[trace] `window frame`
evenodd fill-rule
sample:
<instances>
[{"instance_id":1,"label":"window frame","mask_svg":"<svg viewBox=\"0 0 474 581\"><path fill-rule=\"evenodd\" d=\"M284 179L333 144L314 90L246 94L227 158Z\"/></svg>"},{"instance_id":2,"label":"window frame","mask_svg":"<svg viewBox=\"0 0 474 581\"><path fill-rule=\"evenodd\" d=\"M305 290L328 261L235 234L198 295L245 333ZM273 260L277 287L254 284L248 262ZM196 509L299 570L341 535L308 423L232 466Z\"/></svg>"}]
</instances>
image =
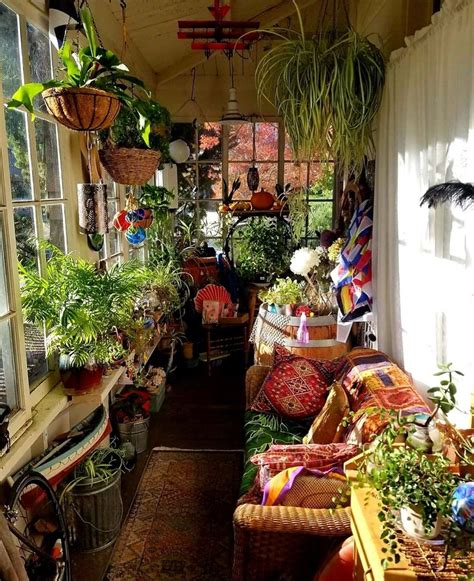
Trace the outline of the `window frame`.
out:
<instances>
[{"instance_id":1,"label":"window frame","mask_svg":"<svg viewBox=\"0 0 474 581\"><path fill-rule=\"evenodd\" d=\"M42 207L61 204L64 218L64 240L65 250L69 251L71 244L71 236L70 229L72 213L71 205L72 179L67 179L71 174L72 161L69 154L67 131L54 120L47 112L35 111L36 118L53 124L57 135L58 170L61 192L61 198L41 198L41 192L39 176L37 169L38 165L36 135L34 122L27 111L25 115L26 135L30 165L30 173L32 200L13 200L10 176L8 145L4 104L8 101L3 92L2 84L0 81L0 105L2 109L0 116L0 211L3 217L5 244L5 260L8 277L7 286L9 305L8 315L0 317L0 322L10 320L14 369L16 374L17 408L10 418L10 435L13 436L28 424L32 417L33 409L60 381L59 372L52 358L48 358L48 372L30 384L27 365L27 355L21 301L20 282L17 269L17 253L14 214L15 208L32 207L38 239L44 239ZM16 0L1 0L4 5L16 14L18 25L21 74L23 84L30 81L30 74L27 25L33 26L48 38L48 18L39 9ZM40 272L44 272L47 263L44 250L37 249ZM57 55L51 46L51 64L53 71L57 63Z\"/></svg>"}]
</instances>

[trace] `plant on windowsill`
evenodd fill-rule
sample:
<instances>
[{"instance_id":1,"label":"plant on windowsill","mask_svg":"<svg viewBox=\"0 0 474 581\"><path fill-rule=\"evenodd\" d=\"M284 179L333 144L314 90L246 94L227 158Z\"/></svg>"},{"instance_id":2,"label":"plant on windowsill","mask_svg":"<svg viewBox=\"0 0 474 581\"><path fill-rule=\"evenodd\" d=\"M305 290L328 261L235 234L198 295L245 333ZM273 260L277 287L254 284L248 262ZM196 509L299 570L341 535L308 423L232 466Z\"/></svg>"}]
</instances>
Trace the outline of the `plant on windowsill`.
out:
<instances>
[{"instance_id":1,"label":"plant on windowsill","mask_svg":"<svg viewBox=\"0 0 474 581\"><path fill-rule=\"evenodd\" d=\"M150 100L135 100L130 104L122 107L112 125L98 134L102 147L99 151L99 157L102 164L114 181L122 184L139 185L144 184L152 178L160 162L169 162L170 115L167 109L163 107L156 101ZM148 133L144 135L142 126L145 119L149 125Z\"/></svg>"},{"instance_id":2,"label":"plant on windowsill","mask_svg":"<svg viewBox=\"0 0 474 581\"><path fill-rule=\"evenodd\" d=\"M80 258L63 252L51 244L43 243L48 255L45 274L39 274L36 270L19 264L23 312L26 321L46 330L47 336L47 354L59 354L59 367L64 384L67 388L85 391L93 389L100 383L104 365L113 362L117 353L117 330L126 327L132 318L134 306L150 283L151 273L141 265L133 261L113 266L108 272L98 272L95 266Z\"/></svg>"},{"instance_id":3,"label":"plant on windowsill","mask_svg":"<svg viewBox=\"0 0 474 581\"><path fill-rule=\"evenodd\" d=\"M112 124L119 111L121 103L130 106L136 99L136 89L142 89L148 99L148 94L141 80L131 75L128 69L113 52L104 48L99 45L91 13L87 7L80 11L81 22L88 44L74 55L71 44L66 40L58 52L64 75L61 79L54 79L41 83L28 83L19 87L8 104L10 108L24 107L33 115L35 96L42 95L48 111L58 122L73 130L84 131L93 131L106 128ZM150 130L150 122L143 117L142 122L142 133L145 137Z\"/></svg>"}]
</instances>

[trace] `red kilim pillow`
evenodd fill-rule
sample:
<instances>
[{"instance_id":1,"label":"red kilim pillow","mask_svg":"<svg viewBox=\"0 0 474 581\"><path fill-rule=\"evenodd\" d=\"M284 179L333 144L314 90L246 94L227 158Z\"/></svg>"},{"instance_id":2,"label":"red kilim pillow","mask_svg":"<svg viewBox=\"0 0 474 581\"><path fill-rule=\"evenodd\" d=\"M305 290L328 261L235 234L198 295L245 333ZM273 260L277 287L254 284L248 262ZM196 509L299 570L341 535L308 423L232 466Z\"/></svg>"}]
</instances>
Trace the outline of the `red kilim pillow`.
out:
<instances>
[{"instance_id":1,"label":"red kilim pillow","mask_svg":"<svg viewBox=\"0 0 474 581\"><path fill-rule=\"evenodd\" d=\"M297 419L312 418L321 410L325 402L329 388L332 382L334 370L332 365L326 366L326 360L313 360L294 355L280 345L275 344L274 353L274 361L272 369L266 378L259 393L251 406L251 410L268 413L275 411L283 417Z\"/></svg>"}]
</instances>

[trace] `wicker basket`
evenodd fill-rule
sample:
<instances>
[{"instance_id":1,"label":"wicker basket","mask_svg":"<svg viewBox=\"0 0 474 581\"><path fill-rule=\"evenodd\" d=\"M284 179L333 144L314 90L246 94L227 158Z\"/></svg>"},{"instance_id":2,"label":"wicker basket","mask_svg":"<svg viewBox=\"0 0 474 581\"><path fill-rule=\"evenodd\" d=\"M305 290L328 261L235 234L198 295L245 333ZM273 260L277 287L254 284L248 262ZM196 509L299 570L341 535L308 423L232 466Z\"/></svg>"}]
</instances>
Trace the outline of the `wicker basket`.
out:
<instances>
[{"instance_id":1,"label":"wicker basket","mask_svg":"<svg viewBox=\"0 0 474 581\"><path fill-rule=\"evenodd\" d=\"M107 128L112 124L120 109L120 101L115 95L98 89L90 88L51 88L43 91L42 96L48 111L59 123L73 130L82 131L93 131Z\"/></svg>"},{"instance_id":2,"label":"wicker basket","mask_svg":"<svg viewBox=\"0 0 474 581\"><path fill-rule=\"evenodd\" d=\"M153 176L158 166L161 154L157 151L149 149L106 147L99 151L100 160L104 168L116 183L131 185L142 185L149 181Z\"/></svg>"}]
</instances>

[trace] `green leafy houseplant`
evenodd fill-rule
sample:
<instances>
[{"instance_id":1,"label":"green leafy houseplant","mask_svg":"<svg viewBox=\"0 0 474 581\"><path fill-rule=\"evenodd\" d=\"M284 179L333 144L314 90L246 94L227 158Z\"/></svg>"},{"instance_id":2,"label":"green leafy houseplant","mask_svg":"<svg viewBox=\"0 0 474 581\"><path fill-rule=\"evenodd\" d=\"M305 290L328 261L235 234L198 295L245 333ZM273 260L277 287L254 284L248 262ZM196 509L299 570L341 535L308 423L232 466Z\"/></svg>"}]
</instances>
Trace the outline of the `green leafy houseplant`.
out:
<instances>
[{"instance_id":1,"label":"green leafy houseplant","mask_svg":"<svg viewBox=\"0 0 474 581\"><path fill-rule=\"evenodd\" d=\"M112 362L116 353L116 337L112 330L126 327L132 318L134 304L154 283L154 273L133 260L113 267L108 272L98 272L93 265L82 259L69 254L65 254L53 245L45 244L48 250L49 258L44 276L33 269L20 265L22 304L26 321L46 329L48 338L47 343L48 354L58 353L62 358L65 366L74 367L102 364Z\"/></svg>"},{"instance_id":2,"label":"green leafy houseplant","mask_svg":"<svg viewBox=\"0 0 474 581\"><path fill-rule=\"evenodd\" d=\"M282 274L288 267L290 259L290 252L288 236L284 225L269 218L261 217L254 219L243 225L234 238L234 257L237 273L245 281L268 281L272 276Z\"/></svg>"},{"instance_id":3,"label":"green leafy houseplant","mask_svg":"<svg viewBox=\"0 0 474 581\"><path fill-rule=\"evenodd\" d=\"M278 278L273 286L269 289L259 293L259 298L264 302L281 306L286 305L293 305L301 302L303 297L301 287L299 283L287 277L288 278Z\"/></svg>"},{"instance_id":4,"label":"green leafy houseplant","mask_svg":"<svg viewBox=\"0 0 474 581\"><path fill-rule=\"evenodd\" d=\"M80 11L81 24L87 39L87 45L75 54L69 41L65 41L58 52L59 59L62 66L63 77L59 79L52 79L43 83L28 83L19 87L8 104L11 109L23 106L32 114L34 113L34 98L48 89L78 89L85 88L103 91L116 97L123 104L130 107L137 107L136 89L143 89L145 101L150 97L141 80L131 75L126 65L111 51L99 45L91 14L89 8L85 8ZM138 109L137 113L143 138L147 144L151 127L151 123L142 110ZM113 121L113 116L108 120ZM98 129L93 127L89 129Z\"/></svg>"},{"instance_id":5,"label":"green leafy houseplant","mask_svg":"<svg viewBox=\"0 0 474 581\"><path fill-rule=\"evenodd\" d=\"M299 30L273 29L264 32L276 40L276 46L264 53L257 66L256 73L257 92L260 100L264 99L272 104L284 120L295 158L300 160L311 159L315 154L331 156L348 169L359 171L363 164L364 155L373 148L371 125L380 105L381 95L385 77L384 59L378 48L367 39L350 28L343 35L320 33L311 38L306 37L302 18L297 2L293 0L298 16Z\"/></svg>"}]
</instances>

